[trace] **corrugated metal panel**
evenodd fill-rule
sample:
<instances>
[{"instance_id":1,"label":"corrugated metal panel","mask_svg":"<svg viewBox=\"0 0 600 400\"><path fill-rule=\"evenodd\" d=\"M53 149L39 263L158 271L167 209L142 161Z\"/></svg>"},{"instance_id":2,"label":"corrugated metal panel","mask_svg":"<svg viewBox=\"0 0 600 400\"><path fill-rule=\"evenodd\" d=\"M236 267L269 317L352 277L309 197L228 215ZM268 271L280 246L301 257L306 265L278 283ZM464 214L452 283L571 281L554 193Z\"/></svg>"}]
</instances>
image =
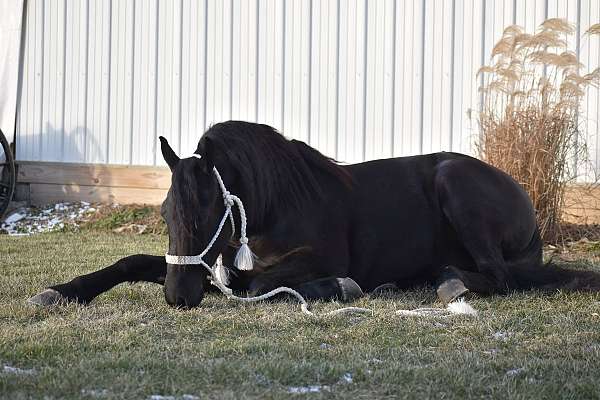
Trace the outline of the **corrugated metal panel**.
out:
<instances>
[{"instance_id":1,"label":"corrugated metal panel","mask_svg":"<svg viewBox=\"0 0 600 400\"><path fill-rule=\"evenodd\" d=\"M191 153L204 130L213 123L232 118L269 123L289 136L307 141L326 154L347 162L444 150L470 152L477 129L475 118L480 99L478 88L482 81L474 76L506 26L515 22L532 30L547 17L564 17L585 27L600 20L600 6L597 0L252 0L87 0L30 0L28 12L22 104L18 129L18 159L27 160L149 165L162 164L156 145L158 135L167 136L175 149L183 154ZM592 89L584 104L589 116L584 125L593 160L600 159L598 116L600 92ZM599 38L585 38L580 44L582 61L590 66L600 63ZM584 172L590 177L597 168L587 166Z\"/></svg>"},{"instance_id":2,"label":"corrugated metal panel","mask_svg":"<svg viewBox=\"0 0 600 400\"><path fill-rule=\"evenodd\" d=\"M580 165L581 170L579 172L589 180L597 181L600 177L600 144L599 140L600 134L600 89L589 90L583 104L583 109L586 111L587 117L582 124L582 130L585 135L591 162L585 162ZM600 66L600 37L596 37L584 36L580 46L580 60L586 65ZM581 15L581 25L586 28L595 23L600 22L600 3L596 0L580 0L578 13Z\"/></svg>"}]
</instances>

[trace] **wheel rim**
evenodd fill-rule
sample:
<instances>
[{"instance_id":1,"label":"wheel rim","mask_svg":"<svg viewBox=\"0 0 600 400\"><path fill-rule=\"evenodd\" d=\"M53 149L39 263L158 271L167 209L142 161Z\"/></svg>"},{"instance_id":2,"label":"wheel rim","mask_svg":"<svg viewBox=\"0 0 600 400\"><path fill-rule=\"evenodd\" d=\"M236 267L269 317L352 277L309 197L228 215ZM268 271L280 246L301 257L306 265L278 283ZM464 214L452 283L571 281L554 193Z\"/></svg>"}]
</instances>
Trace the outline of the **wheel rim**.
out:
<instances>
[{"instance_id":1,"label":"wheel rim","mask_svg":"<svg viewBox=\"0 0 600 400\"><path fill-rule=\"evenodd\" d=\"M2 219L8 207L13 195L16 183L16 175L15 170L14 157L10 149L9 144L4 134L0 130L0 220Z\"/></svg>"}]
</instances>

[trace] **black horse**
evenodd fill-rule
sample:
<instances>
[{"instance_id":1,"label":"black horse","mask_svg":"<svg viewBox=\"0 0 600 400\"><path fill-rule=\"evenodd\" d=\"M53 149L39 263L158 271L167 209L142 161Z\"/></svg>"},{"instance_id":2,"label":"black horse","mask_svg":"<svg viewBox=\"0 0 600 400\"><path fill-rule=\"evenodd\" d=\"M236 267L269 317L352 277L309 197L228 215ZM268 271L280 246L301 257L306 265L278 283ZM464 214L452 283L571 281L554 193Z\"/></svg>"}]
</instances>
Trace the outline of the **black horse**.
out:
<instances>
[{"instance_id":1,"label":"black horse","mask_svg":"<svg viewBox=\"0 0 600 400\"><path fill-rule=\"evenodd\" d=\"M231 271L231 288L255 295L282 286L294 287L308 298L338 298L347 301L386 283L393 283L400 288L426 283L436 284L441 300L448 302L469 291L486 295L530 288L585 290L600 290L600 274L564 269L542 263L542 244L532 204L525 191L507 174L476 159L460 154L444 152L419 156L378 160L352 165L340 165L302 142L287 139L267 125L236 121L213 125L200 139L196 152L201 158L180 159L161 136L162 155L172 172L172 184L161 210L169 231L169 255L196 255L203 251L214 234L225 209L222 193L213 173L213 165L219 171L228 190L242 199L247 211L249 244L257 258L252 271ZM169 265L163 256L135 255L123 259L104 269L56 286L31 299L34 303L47 304L62 300L88 302L101 293L122 282L148 281L163 284L166 301L173 306L192 307L199 305L209 287L206 270L198 265ZM238 244L230 241L232 228L227 224L204 259L211 266L222 253L225 265L231 265ZM240 214L234 211L234 218L239 228Z\"/></svg>"}]
</instances>

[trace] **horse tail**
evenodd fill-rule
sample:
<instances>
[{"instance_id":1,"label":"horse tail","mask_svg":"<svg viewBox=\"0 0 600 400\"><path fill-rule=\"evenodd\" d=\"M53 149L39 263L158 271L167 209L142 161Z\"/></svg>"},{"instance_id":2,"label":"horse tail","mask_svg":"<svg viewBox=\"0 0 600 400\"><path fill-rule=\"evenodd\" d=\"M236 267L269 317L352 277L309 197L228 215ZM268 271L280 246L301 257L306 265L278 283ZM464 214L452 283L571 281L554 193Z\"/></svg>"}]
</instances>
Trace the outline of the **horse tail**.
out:
<instances>
[{"instance_id":1,"label":"horse tail","mask_svg":"<svg viewBox=\"0 0 600 400\"><path fill-rule=\"evenodd\" d=\"M519 289L537 289L546 291L560 289L570 291L600 292L600 273L588 270L580 269L566 268L558 266L551 261L543 264L541 254L542 242L537 229L531 242L525 251L522 258L516 262L509 263L509 270L516 282Z\"/></svg>"}]
</instances>

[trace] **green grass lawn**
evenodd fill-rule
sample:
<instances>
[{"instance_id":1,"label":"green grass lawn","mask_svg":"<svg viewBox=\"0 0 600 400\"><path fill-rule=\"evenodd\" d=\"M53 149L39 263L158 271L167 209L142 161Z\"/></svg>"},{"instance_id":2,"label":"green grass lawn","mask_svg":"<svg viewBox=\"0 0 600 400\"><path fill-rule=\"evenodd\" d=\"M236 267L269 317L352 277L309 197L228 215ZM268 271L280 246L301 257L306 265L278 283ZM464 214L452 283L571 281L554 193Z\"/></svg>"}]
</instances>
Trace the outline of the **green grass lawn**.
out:
<instances>
[{"instance_id":1,"label":"green grass lawn","mask_svg":"<svg viewBox=\"0 0 600 400\"><path fill-rule=\"evenodd\" d=\"M353 305L374 309L374 316L342 316L318 321L302 315L294 301L245 305L229 301L218 295L208 295L199 309L178 312L165 304L160 285L122 285L99 297L90 306L68 305L46 309L26 304L25 300L47 286L105 266L123 256L140 252L163 254L166 244L165 236L117 234L87 231L82 233L55 233L24 237L0 236L0 397L8 399L103 398L148 399L157 394L171 399L310 398L562 398L600 398L600 296L587 294L515 294L507 297L475 298L469 302L481 313L478 319L463 317L419 319L395 316L394 311L436 304L434 291L428 288L407 292L385 299L362 299ZM335 303L313 304L315 311L326 311L340 306ZM291 393L311 386L320 392L304 394Z\"/></svg>"}]
</instances>

